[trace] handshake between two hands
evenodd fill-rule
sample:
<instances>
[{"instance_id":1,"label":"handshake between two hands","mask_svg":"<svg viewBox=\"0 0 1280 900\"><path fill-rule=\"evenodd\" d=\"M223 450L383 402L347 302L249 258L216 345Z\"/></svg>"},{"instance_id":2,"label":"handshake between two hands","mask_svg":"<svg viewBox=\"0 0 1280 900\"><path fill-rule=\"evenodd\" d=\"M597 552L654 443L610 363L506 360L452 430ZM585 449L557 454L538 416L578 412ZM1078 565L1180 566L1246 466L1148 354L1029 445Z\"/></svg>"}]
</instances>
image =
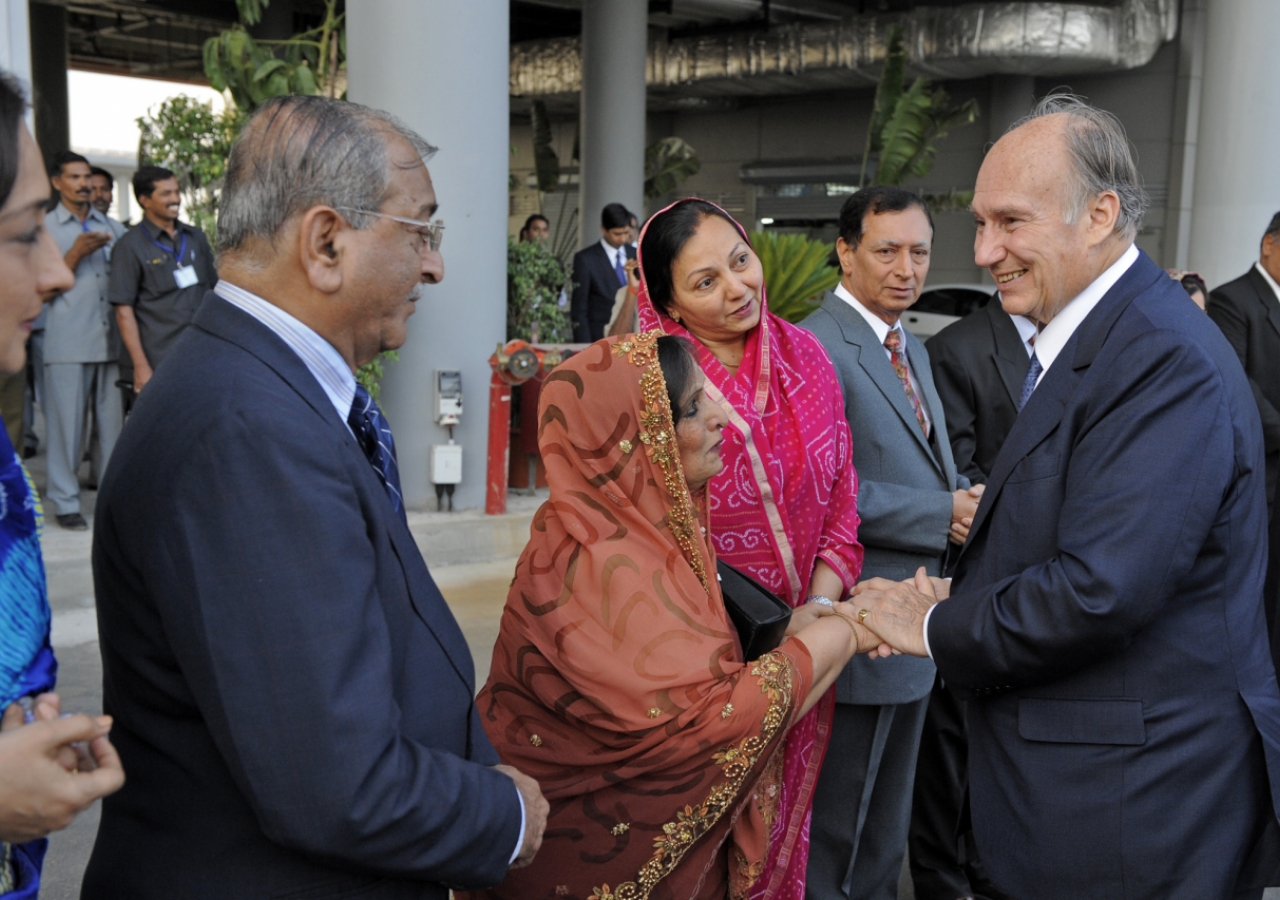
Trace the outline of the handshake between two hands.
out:
<instances>
[{"instance_id":1,"label":"handshake between two hands","mask_svg":"<svg viewBox=\"0 0 1280 900\"><path fill-rule=\"evenodd\" d=\"M882 578L873 578L857 584L850 595L849 605L858 607L857 620L882 642L878 647L868 652L872 659L888 655L906 654L919 657L927 656L924 640L924 621L929 608L949 596L950 580L928 576L921 566L912 580L897 582Z\"/></svg>"}]
</instances>

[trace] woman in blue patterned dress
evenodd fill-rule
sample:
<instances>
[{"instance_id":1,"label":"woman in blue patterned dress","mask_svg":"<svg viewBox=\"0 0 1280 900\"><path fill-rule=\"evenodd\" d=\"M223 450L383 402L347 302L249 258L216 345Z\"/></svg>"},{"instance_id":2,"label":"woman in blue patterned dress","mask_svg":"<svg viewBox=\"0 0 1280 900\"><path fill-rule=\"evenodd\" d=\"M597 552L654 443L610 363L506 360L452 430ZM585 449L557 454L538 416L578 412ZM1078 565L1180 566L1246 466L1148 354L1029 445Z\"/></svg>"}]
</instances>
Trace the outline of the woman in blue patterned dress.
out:
<instances>
[{"instance_id":1,"label":"woman in blue patterned dress","mask_svg":"<svg viewBox=\"0 0 1280 900\"><path fill-rule=\"evenodd\" d=\"M60 716L59 699L52 692L57 671L49 636L51 618L39 539L41 520L38 496L5 431L0 426L0 712L0 896L7 900L36 897L47 833L66 826L83 807L124 784L120 762L107 737L109 717ZM69 289L75 281L50 235L44 229L44 209L50 192L39 150L24 123L25 102L21 89L8 74L0 72L0 376L15 373L25 365L25 343L43 299Z\"/></svg>"}]
</instances>

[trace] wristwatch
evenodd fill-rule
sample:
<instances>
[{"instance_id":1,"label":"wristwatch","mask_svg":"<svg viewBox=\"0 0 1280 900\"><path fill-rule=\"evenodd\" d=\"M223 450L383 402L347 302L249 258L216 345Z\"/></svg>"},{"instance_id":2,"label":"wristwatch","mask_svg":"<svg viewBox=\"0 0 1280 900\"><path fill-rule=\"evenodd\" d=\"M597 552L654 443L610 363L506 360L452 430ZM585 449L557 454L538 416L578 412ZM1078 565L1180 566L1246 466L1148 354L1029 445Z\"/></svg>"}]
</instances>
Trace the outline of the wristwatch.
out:
<instances>
[{"instance_id":1,"label":"wristwatch","mask_svg":"<svg viewBox=\"0 0 1280 900\"><path fill-rule=\"evenodd\" d=\"M806 603L816 603L828 607L834 607L834 602L829 598L822 595L813 595L806 598Z\"/></svg>"}]
</instances>

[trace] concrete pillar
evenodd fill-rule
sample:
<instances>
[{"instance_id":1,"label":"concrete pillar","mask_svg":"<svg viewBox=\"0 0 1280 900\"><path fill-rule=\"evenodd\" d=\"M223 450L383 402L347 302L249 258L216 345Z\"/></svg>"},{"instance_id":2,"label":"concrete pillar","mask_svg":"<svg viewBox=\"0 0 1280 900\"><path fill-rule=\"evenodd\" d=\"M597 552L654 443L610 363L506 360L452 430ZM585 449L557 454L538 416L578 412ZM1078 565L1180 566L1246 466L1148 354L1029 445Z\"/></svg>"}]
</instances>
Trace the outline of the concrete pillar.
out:
<instances>
[{"instance_id":1,"label":"concrete pillar","mask_svg":"<svg viewBox=\"0 0 1280 900\"><path fill-rule=\"evenodd\" d=\"M1179 25L1177 79L1174 108L1173 140L1171 145L1169 191L1166 207L1163 265L1180 269L1193 269L1189 262L1194 204L1195 183L1205 61L1205 34L1208 0L1183 0Z\"/></svg>"},{"instance_id":2,"label":"concrete pillar","mask_svg":"<svg viewBox=\"0 0 1280 900\"><path fill-rule=\"evenodd\" d=\"M1276 153L1280 143L1280 95L1275 90L1280 81L1280 53L1276 52L1275 40L1280 31L1280 4L1272 0L1215 0L1208 5L1206 20L1206 47L1196 164L1190 250L1186 263L1204 276L1211 289L1243 273L1258 257L1260 241L1271 216L1280 208L1280 166L1276 166Z\"/></svg>"},{"instance_id":3,"label":"concrete pillar","mask_svg":"<svg viewBox=\"0 0 1280 900\"><path fill-rule=\"evenodd\" d=\"M35 136L46 159L57 151L70 149L69 105L67 72L68 66L68 53L66 19L66 7L32 2L29 7L31 46L37 50L32 57L32 104L35 121Z\"/></svg>"},{"instance_id":4,"label":"concrete pillar","mask_svg":"<svg viewBox=\"0 0 1280 900\"><path fill-rule=\"evenodd\" d=\"M0 67L20 80L29 89L31 75L30 32L28 10L28 0L0 0Z\"/></svg>"},{"instance_id":5,"label":"concrete pillar","mask_svg":"<svg viewBox=\"0 0 1280 900\"><path fill-rule=\"evenodd\" d=\"M439 286L427 286L409 325L409 337L397 363L388 364L380 402L395 432L404 497L409 508L434 508L434 490L429 481L430 445L447 442L447 431L433 423L434 373L438 368L462 371L465 412L454 436L464 449L463 480L454 499L456 508L482 508L485 490L488 385L491 372L486 361L505 336L507 195L509 140L509 0L347 0L349 99L394 113L440 150L428 164L447 229L442 247L446 276Z\"/></svg>"},{"instance_id":6,"label":"concrete pillar","mask_svg":"<svg viewBox=\"0 0 1280 900\"><path fill-rule=\"evenodd\" d=\"M1030 113L1036 100L1034 77L1025 75L998 75L991 76L991 97L988 115L988 141L993 143L1003 136L1010 126Z\"/></svg>"},{"instance_id":7,"label":"concrete pillar","mask_svg":"<svg viewBox=\"0 0 1280 900\"><path fill-rule=\"evenodd\" d=\"M644 161L645 139L647 31L648 4L634 0L584 0L582 23L582 90L580 131L579 246L600 240L600 211L610 202L622 203L644 221Z\"/></svg>"}]
</instances>

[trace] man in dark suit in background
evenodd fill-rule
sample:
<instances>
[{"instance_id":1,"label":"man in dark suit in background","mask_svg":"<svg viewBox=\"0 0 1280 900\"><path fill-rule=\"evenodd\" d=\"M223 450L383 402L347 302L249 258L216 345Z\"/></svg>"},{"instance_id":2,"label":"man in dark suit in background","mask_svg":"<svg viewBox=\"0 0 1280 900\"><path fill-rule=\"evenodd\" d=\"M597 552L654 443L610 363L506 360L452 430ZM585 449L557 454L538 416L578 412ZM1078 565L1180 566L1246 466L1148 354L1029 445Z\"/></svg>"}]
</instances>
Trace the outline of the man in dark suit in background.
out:
<instances>
[{"instance_id":1,"label":"man in dark suit in background","mask_svg":"<svg viewBox=\"0 0 1280 900\"><path fill-rule=\"evenodd\" d=\"M1244 368L1261 416L1266 452L1266 488L1270 520L1269 559L1264 599L1271 642L1273 659L1280 667L1280 516L1276 515L1277 480L1280 475L1280 215L1279 211L1273 217L1261 241L1259 261L1244 275L1215 289L1209 296L1207 311L1236 351Z\"/></svg>"},{"instance_id":2,"label":"man in dark suit in background","mask_svg":"<svg viewBox=\"0 0 1280 900\"><path fill-rule=\"evenodd\" d=\"M1018 414L1018 403L1037 327L1025 316L1009 316L996 294L987 305L938 332L926 344L937 391L946 414L947 430L957 470L975 484L985 484L995 459ZM967 745L963 704L938 676L933 688L920 741L908 847L912 877L917 900L955 900L959 898L999 896L986 878L967 829L959 835L967 777Z\"/></svg>"},{"instance_id":3,"label":"man in dark suit in background","mask_svg":"<svg viewBox=\"0 0 1280 900\"><path fill-rule=\"evenodd\" d=\"M611 203L604 207L601 217L601 239L575 254L573 265L573 290L570 309L576 343L590 343L601 339L610 320L618 290L627 284L625 265L627 260L636 258L636 248L630 244L632 215L621 203Z\"/></svg>"},{"instance_id":4,"label":"man in dark suit in background","mask_svg":"<svg viewBox=\"0 0 1280 900\"><path fill-rule=\"evenodd\" d=\"M1266 516L1263 434L1247 381L1229 344L1169 276L1134 245L1147 204L1123 128L1115 118L1071 96L1050 96L990 150L979 172L972 207L977 223L975 256L999 284L1005 309L1035 319L1040 329L1020 398L1022 409L996 461L951 585L918 575L906 584L877 579L859 586L860 618L897 650L933 659L947 684L967 700L970 811L981 861L997 888L1022 900L1188 900L1260 898L1280 862L1280 694L1265 640L1262 604Z\"/></svg>"},{"instance_id":5,"label":"man in dark suit in background","mask_svg":"<svg viewBox=\"0 0 1280 900\"><path fill-rule=\"evenodd\" d=\"M927 277L934 227L925 203L917 195L897 187L877 186L852 194L842 205L838 246L842 281L803 323L822 342L839 374L854 445L854 466L858 474L859 539L866 550L862 577L907 578L919 565L940 576L949 544L962 542L981 491L970 494L968 480L957 476L948 441L946 415L935 391L925 347L901 326L901 315L915 303ZM929 661L902 656L887 660L853 660L837 680L837 704L830 742L815 794L805 896L811 900L890 900L895 899L907 838L916 754L935 669Z\"/></svg>"},{"instance_id":6,"label":"man in dark suit in background","mask_svg":"<svg viewBox=\"0 0 1280 900\"><path fill-rule=\"evenodd\" d=\"M1018 414L1018 401L1034 344L1035 324L1024 316L1012 316L1004 309L997 293L986 306L941 330L926 343L937 390L947 415L948 435L958 471L975 484L986 484L995 458Z\"/></svg>"},{"instance_id":7,"label":"man in dark suit in background","mask_svg":"<svg viewBox=\"0 0 1280 900\"><path fill-rule=\"evenodd\" d=\"M499 762L477 718L472 661L462 634L429 574L406 523L390 426L353 375L358 366L403 343L420 287L443 278L435 194L425 163L434 148L386 114L326 97L294 96L270 100L244 129L229 158L218 228L221 280L141 396L101 489L93 557L104 679L104 701L130 781L104 810L81 896L87 899L311 897L446 898L449 887L491 886L537 851L548 807L535 782Z\"/></svg>"}]
</instances>

